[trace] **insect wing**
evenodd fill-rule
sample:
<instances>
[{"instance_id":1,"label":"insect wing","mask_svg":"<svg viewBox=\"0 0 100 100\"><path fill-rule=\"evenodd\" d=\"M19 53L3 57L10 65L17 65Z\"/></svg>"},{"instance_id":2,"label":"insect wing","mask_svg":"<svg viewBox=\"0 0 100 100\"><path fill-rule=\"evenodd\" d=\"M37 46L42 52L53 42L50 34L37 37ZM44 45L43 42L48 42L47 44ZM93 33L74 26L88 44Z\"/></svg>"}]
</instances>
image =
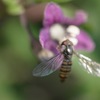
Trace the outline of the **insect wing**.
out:
<instances>
[{"instance_id":1,"label":"insect wing","mask_svg":"<svg viewBox=\"0 0 100 100\"><path fill-rule=\"evenodd\" d=\"M81 54L75 52L75 54L79 59L80 64L85 68L88 73L95 75L99 77L100 77L100 64L94 61L93 61L89 58Z\"/></svg>"},{"instance_id":2,"label":"insect wing","mask_svg":"<svg viewBox=\"0 0 100 100\"><path fill-rule=\"evenodd\" d=\"M33 71L33 76L45 76L50 74L55 71L59 68L60 68L64 58L63 54L59 53L59 54L48 60L46 60L39 64Z\"/></svg>"}]
</instances>

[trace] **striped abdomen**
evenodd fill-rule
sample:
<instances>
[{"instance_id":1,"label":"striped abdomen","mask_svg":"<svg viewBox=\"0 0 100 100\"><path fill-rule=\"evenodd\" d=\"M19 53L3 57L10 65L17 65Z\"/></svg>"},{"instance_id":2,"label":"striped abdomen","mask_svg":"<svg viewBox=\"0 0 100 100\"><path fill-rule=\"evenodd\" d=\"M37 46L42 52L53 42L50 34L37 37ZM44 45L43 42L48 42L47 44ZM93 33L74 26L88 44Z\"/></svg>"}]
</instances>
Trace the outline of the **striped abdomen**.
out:
<instances>
[{"instance_id":1,"label":"striped abdomen","mask_svg":"<svg viewBox=\"0 0 100 100\"><path fill-rule=\"evenodd\" d=\"M71 70L72 61L71 63L71 61L67 61L65 58L60 69L60 75L59 75L61 79L62 82L65 81L66 78L68 77Z\"/></svg>"}]
</instances>

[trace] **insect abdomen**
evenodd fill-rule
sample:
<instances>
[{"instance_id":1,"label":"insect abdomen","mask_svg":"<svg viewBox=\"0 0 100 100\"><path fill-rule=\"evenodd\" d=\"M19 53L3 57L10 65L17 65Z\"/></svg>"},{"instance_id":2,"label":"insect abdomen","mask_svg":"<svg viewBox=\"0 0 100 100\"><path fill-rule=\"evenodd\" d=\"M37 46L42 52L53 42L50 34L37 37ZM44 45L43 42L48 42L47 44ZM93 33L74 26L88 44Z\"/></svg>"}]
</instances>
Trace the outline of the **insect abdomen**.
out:
<instances>
[{"instance_id":1,"label":"insect abdomen","mask_svg":"<svg viewBox=\"0 0 100 100\"><path fill-rule=\"evenodd\" d=\"M68 77L71 70L71 68L72 62L70 61L66 62L68 61L64 60L60 69L60 74L59 75L61 79L62 82L65 81L66 78Z\"/></svg>"}]
</instances>

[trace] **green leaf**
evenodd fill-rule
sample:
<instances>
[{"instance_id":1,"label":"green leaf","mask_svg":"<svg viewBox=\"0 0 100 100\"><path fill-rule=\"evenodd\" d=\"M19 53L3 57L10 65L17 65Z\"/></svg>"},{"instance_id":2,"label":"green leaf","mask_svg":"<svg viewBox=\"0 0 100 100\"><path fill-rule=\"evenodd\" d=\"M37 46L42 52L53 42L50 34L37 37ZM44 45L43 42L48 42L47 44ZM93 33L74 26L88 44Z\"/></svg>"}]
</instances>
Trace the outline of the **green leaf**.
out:
<instances>
[{"instance_id":1,"label":"green leaf","mask_svg":"<svg viewBox=\"0 0 100 100\"><path fill-rule=\"evenodd\" d=\"M9 8L7 9L8 13L14 15L18 15L24 12L24 10L22 6L20 5L12 5L7 7Z\"/></svg>"},{"instance_id":2,"label":"green leaf","mask_svg":"<svg viewBox=\"0 0 100 100\"><path fill-rule=\"evenodd\" d=\"M3 2L6 6L7 12L12 15L18 15L24 12L24 8L23 7L19 2L18 0L3 0Z\"/></svg>"},{"instance_id":3,"label":"green leaf","mask_svg":"<svg viewBox=\"0 0 100 100\"><path fill-rule=\"evenodd\" d=\"M40 30L42 27L42 23L40 22L41 23L37 23L33 24L31 21L29 24L30 29L33 34L34 37L39 40L39 36Z\"/></svg>"}]
</instances>

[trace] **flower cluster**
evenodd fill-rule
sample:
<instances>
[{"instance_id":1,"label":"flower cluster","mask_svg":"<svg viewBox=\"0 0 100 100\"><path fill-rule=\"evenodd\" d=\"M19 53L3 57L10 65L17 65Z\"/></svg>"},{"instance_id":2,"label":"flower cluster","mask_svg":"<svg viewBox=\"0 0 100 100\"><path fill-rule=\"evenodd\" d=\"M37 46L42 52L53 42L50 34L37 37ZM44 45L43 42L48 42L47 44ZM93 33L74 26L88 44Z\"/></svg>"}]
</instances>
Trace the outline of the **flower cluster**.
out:
<instances>
[{"instance_id":1,"label":"flower cluster","mask_svg":"<svg viewBox=\"0 0 100 100\"><path fill-rule=\"evenodd\" d=\"M46 49L54 53L55 54L59 53L58 52L57 48L56 48L58 44L60 44L63 40L68 38L74 45L77 50L81 50L92 51L94 49L95 45L93 41L90 37L84 30L80 29L79 30L79 26L87 21L87 14L83 11L81 10L77 11L74 18L70 18L66 16L64 16L63 12L60 7L60 6L52 2L50 3L48 3L45 8L44 13L43 26L41 30L40 31L39 39L42 46L42 48Z\"/></svg>"}]
</instances>

